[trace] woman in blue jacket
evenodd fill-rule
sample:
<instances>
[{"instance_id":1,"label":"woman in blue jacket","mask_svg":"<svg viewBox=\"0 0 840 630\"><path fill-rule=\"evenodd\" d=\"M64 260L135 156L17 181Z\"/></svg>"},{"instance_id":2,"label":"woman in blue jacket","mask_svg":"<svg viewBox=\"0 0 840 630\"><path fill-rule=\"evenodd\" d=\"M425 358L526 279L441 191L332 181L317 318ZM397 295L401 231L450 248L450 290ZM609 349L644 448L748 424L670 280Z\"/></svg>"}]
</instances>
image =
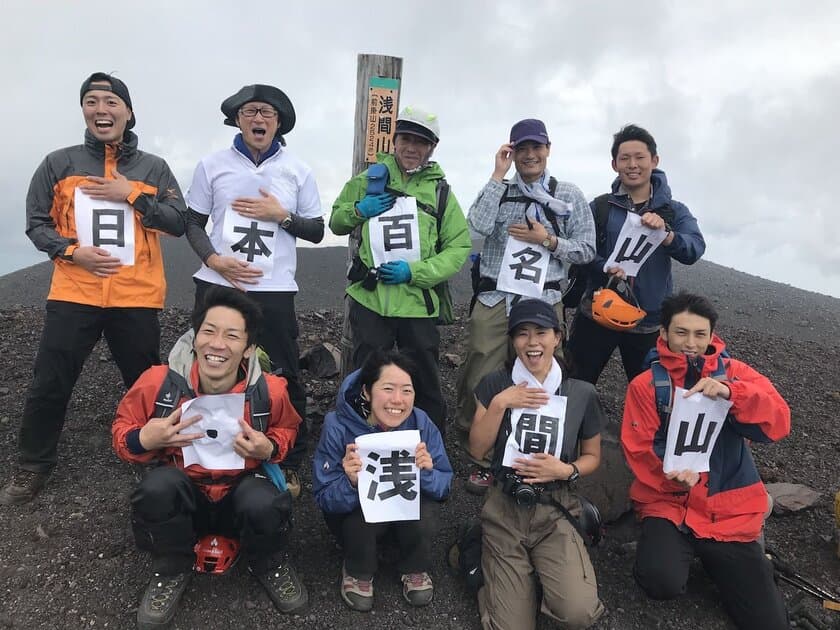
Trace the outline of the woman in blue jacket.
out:
<instances>
[{"instance_id":1,"label":"woman in blue jacket","mask_svg":"<svg viewBox=\"0 0 840 630\"><path fill-rule=\"evenodd\" d=\"M413 606L426 606L433 598L433 583L427 571L431 565L430 548L439 523L440 503L449 493L453 472L445 451L441 434L425 412L414 407L414 366L406 357L395 351L376 351L360 369L349 375L342 384L336 403L336 411L327 414L313 461L314 492L316 503L324 512L326 523L345 551L340 595L347 605L356 611L370 611L373 605L373 578L377 568L377 540L389 530L393 530L400 549L398 568L401 574L405 599ZM419 430L421 440L415 452L415 461L420 470L420 520L367 524L361 509L357 485L362 463L354 440L360 435L392 430Z\"/></svg>"}]
</instances>

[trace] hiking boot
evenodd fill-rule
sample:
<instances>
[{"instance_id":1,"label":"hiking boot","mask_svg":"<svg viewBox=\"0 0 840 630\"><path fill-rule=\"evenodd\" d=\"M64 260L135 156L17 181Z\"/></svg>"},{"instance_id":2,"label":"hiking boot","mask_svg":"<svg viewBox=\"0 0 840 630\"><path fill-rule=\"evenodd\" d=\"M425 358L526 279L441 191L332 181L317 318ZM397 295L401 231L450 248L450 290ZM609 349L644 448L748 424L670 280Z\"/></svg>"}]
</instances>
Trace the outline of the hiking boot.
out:
<instances>
[{"instance_id":1,"label":"hiking boot","mask_svg":"<svg viewBox=\"0 0 840 630\"><path fill-rule=\"evenodd\" d=\"M36 472L20 469L13 476L11 481L0 491L0 504L7 505L15 505L27 503L34 499L44 486L49 478L50 473L44 472Z\"/></svg>"},{"instance_id":2,"label":"hiking boot","mask_svg":"<svg viewBox=\"0 0 840 630\"><path fill-rule=\"evenodd\" d=\"M278 564L274 569L261 574L254 574L256 579L264 588L277 609L284 613L290 613L300 610L308 604L308 591L297 576L295 571L289 563Z\"/></svg>"},{"instance_id":3,"label":"hiking boot","mask_svg":"<svg viewBox=\"0 0 840 630\"><path fill-rule=\"evenodd\" d=\"M351 609L362 612L368 612L372 609L374 601L372 579L368 580L361 580L349 575L344 567L342 569L342 580L340 586L340 596Z\"/></svg>"},{"instance_id":4,"label":"hiking boot","mask_svg":"<svg viewBox=\"0 0 840 630\"><path fill-rule=\"evenodd\" d=\"M473 494L484 494L493 482L493 476L490 469L477 466L473 468L464 489Z\"/></svg>"},{"instance_id":5,"label":"hiking boot","mask_svg":"<svg viewBox=\"0 0 840 630\"><path fill-rule=\"evenodd\" d=\"M413 606L426 606L433 600L434 590L432 580L427 572L415 573L403 574L401 578L403 585L403 595L407 602Z\"/></svg>"},{"instance_id":6,"label":"hiking boot","mask_svg":"<svg viewBox=\"0 0 840 630\"><path fill-rule=\"evenodd\" d=\"M293 499L297 499L301 493L301 482L297 470L288 468L290 469L282 469L286 482L287 488Z\"/></svg>"},{"instance_id":7,"label":"hiking boot","mask_svg":"<svg viewBox=\"0 0 840 630\"><path fill-rule=\"evenodd\" d=\"M145 591L137 612L137 627L141 630L150 630L164 627L171 621L177 611L177 607L192 577L192 571L165 576L155 572Z\"/></svg>"}]
</instances>

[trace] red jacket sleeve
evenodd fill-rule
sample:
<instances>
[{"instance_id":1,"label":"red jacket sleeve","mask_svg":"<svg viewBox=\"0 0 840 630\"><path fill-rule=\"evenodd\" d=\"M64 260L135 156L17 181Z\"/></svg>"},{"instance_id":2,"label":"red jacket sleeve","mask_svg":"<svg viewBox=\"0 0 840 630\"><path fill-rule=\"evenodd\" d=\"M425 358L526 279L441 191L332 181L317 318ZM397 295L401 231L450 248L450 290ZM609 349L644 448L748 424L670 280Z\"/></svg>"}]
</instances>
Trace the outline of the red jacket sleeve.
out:
<instances>
[{"instance_id":1,"label":"red jacket sleeve","mask_svg":"<svg viewBox=\"0 0 840 630\"><path fill-rule=\"evenodd\" d=\"M151 367L142 374L119 403L112 426L112 445L117 455L124 461L138 463L147 463L153 461L161 455L161 451L147 451L141 454L132 453L127 446L126 439L128 435L135 431L139 431L154 414L156 397L169 369L167 365Z\"/></svg>"},{"instance_id":2,"label":"red jacket sleeve","mask_svg":"<svg viewBox=\"0 0 840 630\"><path fill-rule=\"evenodd\" d=\"M627 388L621 431L621 441L627 463L639 483L659 493L683 493L687 491L683 485L665 478L662 459L654 452L654 437L661 424L661 420L656 408L655 395L651 382L652 376L650 371L646 371L634 379Z\"/></svg>"},{"instance_id":3,"label":"red jacket sleeve","mask_svg":"<svg viewBox=\"0 0 840 630\"><path fill-rule=\"evenodd\" d=\"M299 426L302 420L292 405L287 390L287 381L283 378L266 374L265 376L269 392L270 404L270 419L265 435L278 446L277 455L270 461L278 463L285 459L296 440Z\"/></svg>"},{"instance_id":4,"label":"red jacket sleeve","mask_svg":"<svg viewBox=\"0 0 840 630\"><path fill-rule=\"evenodd\" d=\"M731 424L740 435L754 441L765 442L777 441L788 435L790 431L791 416L789 406L772 384L770 380L746 364L736 360L730 360L727 370L729 381L725 384L730 388L732 405L730 412L736 421Z\"/></svg>"}]
</instances>

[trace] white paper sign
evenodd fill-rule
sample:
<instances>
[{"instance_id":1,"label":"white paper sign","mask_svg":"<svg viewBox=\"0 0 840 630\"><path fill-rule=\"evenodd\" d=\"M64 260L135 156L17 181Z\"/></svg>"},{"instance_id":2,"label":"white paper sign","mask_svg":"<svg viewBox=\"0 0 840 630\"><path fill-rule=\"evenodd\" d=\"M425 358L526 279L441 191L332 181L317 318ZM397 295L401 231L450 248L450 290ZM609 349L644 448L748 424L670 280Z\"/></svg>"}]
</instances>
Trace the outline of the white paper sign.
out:
<instances>
[{"instance_id":1,"label":"white paper sign","mask_svg":"<svg viewBox=\"0 0 840 630\"><path fill-rule=\"evenodd\" d=\"M698 392L687 398L682 398L687 389L676 387L674 391L674 400L670 417L663 468L665 473L687 470L699 473L709 471L709 460L732 403L721 398L710 398Z\"/></svg>"},{"instance_id":2,"label":"white paper sign","mask_svg":"<svg viewBox=\"0 0 840 630\"><path fill-rule=\"evenodd\" d=\"M197 463L207 470L232 470L245 469L245 460L233 451L234 438L242 431L238 421L244 416L245 393L236 394L206 395L188 400L181 407L183 420L200 414L203 418L186 429L184 433L203 433L204 437L195 440L189 445L182 448L184 467Z\"/></svg>"},{"instance_id":3,"label":"white paper sign","mask_svg":"<svg viewBox=\"0 0 840 630\"><path fill-rule=\"evenodd\" d=\"M403 430L361 435L356 438L359 456L362 462L362 469L359 474L358 488L361 507L366 522L371 523L416 520L420 519L420 489L419 470L415 462L415 453L420 440L419 430Z\"/></svg>"},{"instance_id":4,"label":"white paper sign","mask_svg":"<svg viewBox=\"0 0 840 630\"><path fill-rule=\"evenodd\" d=\"M565 424L567 397L563 396L551 395L546 405L538 409L511 409L511 432L506 441L502 465L512 467L515 459L530 459L534 453L547 453L559 458L562 452Z\"/></svg>"},{"instance_id":5,"label":"white paper sign","mask_svg":"<svg viewBox=\"0 0 840 630\"><path fill-rule=\"evenodd\" d=\"M667 236L664 227L656 230L641 225L641 216L628 212L615 246L603 268L605 272L611 267L620 267L625 273L627 277L635 277L644 263Z\"/></svg>"},{"instance_id":6,"label":"white paper sign","mask_svg":"<svg viewBox=\"0 0 840 630\"><path fill-rule=\"evenodd\" d=\"M280 228L278 223L253 219L244 217L228 206L224 212L224 221L222 233L222 255L231 256L244 260L262 271L264 279L271 279L274 267L274 262L277 251L277 235Z\"/></svg>"},{"instance_id":7,"label":"white paper sign","mask_svg":"<svg viewBox=\"0 0 840 630\"><path fill-rule=\"evenodd\" d=\"M374 266L379 267L382 263L400 260L411 262L419 261L421 257L421 248L419 230L418 210L415 197L398 197L390 210L369 219L369 240Z\"/></svg>"},{"instance_id":8,"label":"white paper sign","mask_svg":"<svg viewBox=\"0 0 840 630\"><path fill-rule=\"evenodd\" d=\"M538 298L542 296L543 288L548 270L550 254L548 250L541 245L524 242L509 236L506 245L496 285L498 290L505 291L521 296Z\"/></svg>"},{"instance_id":9,"label":"white paper sign","mask_svg":"<svg viewBox=\"0 0 840 630\"><path fill-rule=\"evenodd\" d=\"M135 236L134 209L126 202L116 202L93 199L76 187L74 201L75 224L77 236L80 246L94 246L107 250L111 256L118 258L123 265L129 266L134 265L135 249Z\"/></svg>"}]
</instances>

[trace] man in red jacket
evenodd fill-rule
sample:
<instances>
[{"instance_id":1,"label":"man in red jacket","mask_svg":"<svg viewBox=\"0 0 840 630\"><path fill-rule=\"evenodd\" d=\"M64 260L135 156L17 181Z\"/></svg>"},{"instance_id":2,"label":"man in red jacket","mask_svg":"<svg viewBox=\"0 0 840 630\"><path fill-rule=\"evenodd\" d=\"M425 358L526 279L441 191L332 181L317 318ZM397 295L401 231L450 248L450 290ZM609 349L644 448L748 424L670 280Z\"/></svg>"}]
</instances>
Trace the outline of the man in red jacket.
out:
<instances>
[{"instance_id":1,"label":"man in red jacket","mask_svg":"<svg viewBox=\"0 0 840 630\"><path fill-rule=\"evenodd\" d=\"M121 401L112 428L114 450L122 460L139 464L161 463L148 471L131 496L132 524L138 548L151 552L153 575L138 609L138 628L162 627L172 619L191 576L195 559L193 548L197 536L211 533L239 538L251 572L265 588L276 607L286 613L305 607L309 596L289 563L281 563L280 552L288 535L291 500L289 492L279 490L261 471L263 462L280 463L295 443L300 419L290 401L285 378L262 373L256 355L256 340L261 318L259 307L242 292L221 287L208 290L204 302L193 314L194 341L190 332L179 340L170 354L168 366L155 366L145 371ZM239 423L240 432L232 438L232 451L245 461L242 468L220 469L218 457L208 469L196 462L185 466L183 449L199 439L219 437L217 430L198 431L193 425L202 418L189 410L182 415L180 404L189 399L212 395L245 393L245 405ZM250 411L251 400L260 390L268 393L268 418ZM168 406L161 388L172 381L183 384ZM252 423L263 424L258 430Z\"/></svg>"},{"instance_id":2,"label":"man in red jacket","mask_svg":"<svg viewBox=\"0 0 840 630\"><path fill-rule=\"evenodd\" d=\"M627 390L621 437L626 460L636 477L629 491L642 526L634 570L635 580L652 599L669 599L684 593L692 559L697 555L719 590L723 605L739 628L783 629L789 627L784 602L774 582L772 567L758 541L768 505L768 496L752 458L747 441L770 442L784 438L790 431L790 409L769 380L742 362L727 357L724 343L713 331L718 316L710 302L701 296L681 293L662 302L661 326L652 367L633 379ZM669 413L673 403L658 403L657 388L664 388L673 400L673 387L686 388L686 397L696 393L731 402L731 408L716 440L705 445L710 453L708 472L681 470L664 473L663 462L667 445Z\"/></svg>"}]
</instances>

